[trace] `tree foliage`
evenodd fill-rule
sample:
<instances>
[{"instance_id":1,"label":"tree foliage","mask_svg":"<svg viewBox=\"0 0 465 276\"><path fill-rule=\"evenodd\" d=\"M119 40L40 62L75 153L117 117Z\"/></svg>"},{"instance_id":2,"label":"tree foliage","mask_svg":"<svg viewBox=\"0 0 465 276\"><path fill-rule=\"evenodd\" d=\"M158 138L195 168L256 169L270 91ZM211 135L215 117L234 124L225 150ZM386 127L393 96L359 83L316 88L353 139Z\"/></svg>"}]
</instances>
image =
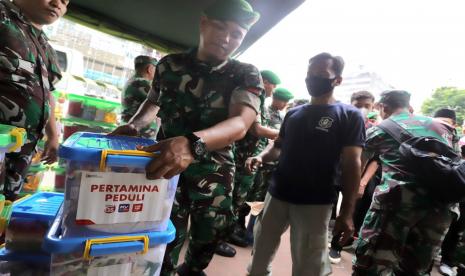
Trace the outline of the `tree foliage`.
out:
<instances>
[{"instance_id":1,"label":"tree foliage","mask_svg":"<svg viewBox=\"0 0 465 276\"><path fill-rule=\"evenodd\" d=\"M423 114L433 116L435 111L441 108L449 108L455 110L457 115L457 124L461 125L465 117L465 89L460 89L453 87L443 87L436 89L431 98L424 101L421 109Z\"/></svg>"}]
</instances>

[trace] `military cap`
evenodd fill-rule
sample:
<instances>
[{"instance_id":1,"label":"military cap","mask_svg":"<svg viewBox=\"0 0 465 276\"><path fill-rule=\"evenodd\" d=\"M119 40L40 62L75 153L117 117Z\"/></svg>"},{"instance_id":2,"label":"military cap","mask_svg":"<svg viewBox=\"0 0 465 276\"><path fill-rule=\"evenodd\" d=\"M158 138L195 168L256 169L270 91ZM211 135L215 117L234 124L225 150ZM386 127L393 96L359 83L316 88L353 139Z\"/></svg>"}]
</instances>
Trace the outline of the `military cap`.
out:
<instances>
[{"instance_id":1,"label":"military cap","mask_svg":"<svg viewBox=\"0 0 465 276\"><path fill-rule=\"evenodd\" d=\"M445 118L449 118L455 121L456 121L456 112L454 110L446 108L442 108L440 109L439 109L435 112L434 117L436 118L440 117Z\"/></svg>"},{"instance_id":2,"label":"military cap","mask_svg":"<svg viewBox=\"0 0 465 276\"><path fill-rule=\"evenodd\" d=\"M273 94L273 98L284 101L288 101L294 98L293 94L288 90L284 88L280 87L276 89L275 90Z\"/></svg>"},{"instance_id":3,"label":"military cap","mask_svg":"<svg viewBox=\"0 0 465 276\"><path fill-rule=\"evenodd\" d=\"M216 0L215 2L204 10L204 14L209 18L222 21L233 21L237 23L242 27L248 30L259 20L260 16L258 12L253 11L252 7L247 1L243 0Z\"/></svg>"},{"instance_id":4,"label":"military cap","mask_svg":"<svg viewBox=\"0 0 465 276\"><path fill-rule=\"evenodd\" d=\"M142 64L152 64L156 66L158 62L159 61L155 58L148 56L143 55L139 55L134 59L134 63L135 65Z\"/></svg>"},{"instance_id":5,"label":"military cap","mask_svg":"<svg viewBox=\"0 0 465 276\"><path fill-rule=\"evenodd\" d=\"M389 90L382 93L381 92L379 103L386 104L391 104L404 103L408 105L408 104L410 100L410 95L411 94L406 91L400 90Z\"/></svg>"},{"instance_id":6,"label":"military cap","mask_svg":"<svg viewBox=\"0 0 465 276\"><path fill-rule=\"evenodd\" d=\"M269 70L263 70L260 72L263 79L268 81L268 82L273 84L276 85L280 84L281 82L280 78L273 72Z\"/></svg>"},{"instance_id":7,"label":"military cap","mask_svg":"<svg viewBox=\"0 0 465 276\"><path fill-rule=\"evenodd\" d=\"M373 112L369 112L367 115L368 120L369 119L376 120L378 116L378 113L374 111L371 111Z\"/></svg>"}]
</instances>

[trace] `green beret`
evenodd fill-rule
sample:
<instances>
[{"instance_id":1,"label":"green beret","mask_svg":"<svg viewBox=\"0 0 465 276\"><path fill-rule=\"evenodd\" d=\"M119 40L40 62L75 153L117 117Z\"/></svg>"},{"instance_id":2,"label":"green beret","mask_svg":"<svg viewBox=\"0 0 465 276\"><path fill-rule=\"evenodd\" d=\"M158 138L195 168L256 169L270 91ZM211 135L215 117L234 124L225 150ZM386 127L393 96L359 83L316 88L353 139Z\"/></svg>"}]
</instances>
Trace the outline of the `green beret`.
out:
<instances>
[{"instance_id":1,"label":"green beret","mask_svg":"<svg viewBox=\"0 0 465 276\"><path fill-rule=\"evenodd\" d=\"M284 88L280 87L276 89L275 90L273 94L273 98L284 101L288 101L294 98L293 94L288 90Z\"/></svg>"},{"instance_id":2,"label":"green beret","mask_svg":"<svg viewBox=\"0 0 465 276\"><path fill-rule=\"evenodd\" d=\"M248 30L259 20L260 16L259 12L254 12L252 7L247 1L243 0L216 0L215 2L204 10L204 14L209 18L222 21L233 21L237 23L242 27Z\"/></svg>"},{"instance_id":3,"label":"green beret","mask_svg":"<svg viewBox=\"0 0 465 276\"><path fill-rule=\"evenodd\" d=\"M399 90L391 90L383 92L380 96L380 98L379 102L382 103L386 104L390 104L395 103L393 104L399 103L408 104L410 100L410 96L412 96L407 91Z\"/></svg>"},{"instance_id":4,"label":"green beret","mask_svg":"<svg viewBox=\"0 0 465 276\"><path fill-rule=\"evenodd\" d=\"M135 65L142 64L152 64L156 66L158 62L159 61L155 58L148 56L143 55L139 55L134 59L134 63Z\"/></svg>"},{"instance_id":5,"label":"green beret","mask_svg":"<svg viewBox=\"0 0 465 276\"><path fill-rule=\"evenodd\" d=\"M281 83L281 81L279 77L273 72L269 70L263 70L260 72L263 79L266 80L271 83L277 85Z\"/></svg>"},{"instance_id":6,"label":"green beret","mask_svg":"<svg viewBox=\"0 0 465 276\"><path fill-rule=\"evenodd\" d=\"M378 116L378 113L373 111L371 113L370 111L367 115L368 120L369 119L376 120Z\"/></svg>"}]
</instances>

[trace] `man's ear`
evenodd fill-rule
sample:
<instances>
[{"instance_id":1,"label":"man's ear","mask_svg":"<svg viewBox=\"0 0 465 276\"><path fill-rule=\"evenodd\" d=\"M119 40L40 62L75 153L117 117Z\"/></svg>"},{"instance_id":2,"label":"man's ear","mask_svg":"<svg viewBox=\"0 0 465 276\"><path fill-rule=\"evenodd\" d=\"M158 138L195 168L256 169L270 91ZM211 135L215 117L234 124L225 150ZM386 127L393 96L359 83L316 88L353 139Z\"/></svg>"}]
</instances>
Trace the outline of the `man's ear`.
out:
<instances>
[{"instance_id":1,"label":"man's ear","mask_svg":"<svg viewBox=\"0 0 465 276\"><path fill-rule=\"evenodd\" d=\"M343 78L340 76L336 77L336 78L334 82L334 86L339 86L342 82Z\"/></svg>"},{"instance_id":2,"label":"man's ear","mask_svg":"<svg viewBox=\"0 0 465 276\"><path fill-rule=\"evenodd\" d=\"M155 73L156 67L153 65L149 65L147 69L147 73L150 73L148 74L153 75Z\"/></svg>"}]
</instances>

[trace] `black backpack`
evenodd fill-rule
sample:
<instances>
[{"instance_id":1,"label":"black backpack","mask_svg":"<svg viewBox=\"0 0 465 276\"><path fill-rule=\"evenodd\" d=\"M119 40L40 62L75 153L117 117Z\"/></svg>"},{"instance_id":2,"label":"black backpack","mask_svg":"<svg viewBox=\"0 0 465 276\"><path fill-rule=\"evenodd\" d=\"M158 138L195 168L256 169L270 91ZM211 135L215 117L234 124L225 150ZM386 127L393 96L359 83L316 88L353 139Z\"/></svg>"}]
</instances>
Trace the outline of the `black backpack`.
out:
<instances>
[{"instance_id":1,"label":"black backpack","mask_svg":"<svg viewBox=\"0 0 465 276\"><path fill-rule=\"evenodd\" d=\"M465 200L465 161L448 145L436 138L423 136L418 137L414 136L392 119L387 119L377 125L400 144L399 150L401 157L401 162L403 162L408 172L412 174L418 182L426 186L433 199L443 203L455 203Z\"/></svg>"}]
</instances>

